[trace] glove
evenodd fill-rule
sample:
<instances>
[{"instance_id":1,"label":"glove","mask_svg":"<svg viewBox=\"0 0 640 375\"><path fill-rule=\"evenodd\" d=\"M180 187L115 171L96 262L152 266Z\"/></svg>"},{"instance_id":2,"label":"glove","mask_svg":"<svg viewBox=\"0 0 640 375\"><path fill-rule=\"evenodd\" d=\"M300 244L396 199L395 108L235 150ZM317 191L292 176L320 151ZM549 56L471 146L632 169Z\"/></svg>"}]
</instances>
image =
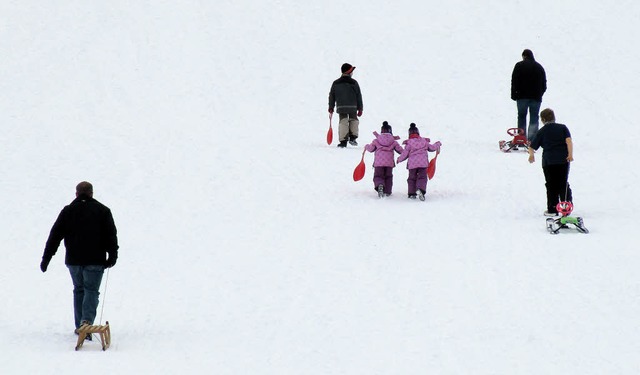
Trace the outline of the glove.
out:
<instances>
[{"instance_id":1,"label":"glove","mask_svg":"<svg viewBox=\"0 0 640 375\"><path fill-rule=\"evenodd\" d=\"M109 268L113 267L116 263L117 258L115 257L110 256L105 263L105 268Z\"/></svg>"},{"instance_id":2,"label":"glove","mask_svg":"<svg viewBox=\"0 0 640 375\"><path fill-rule=\"evenodd\" d=\"M362 110L358 110L357 112L357 116L360 117L362 116Z\"/></svg>"},{"instance_id":3,"label":"glove","mask_svg":"<svg viewBox=\"0 0 640 375\"><path fill-rule=\"evenodd\" d=\"M329 108L328 111L330 114L333 114L334 110L333 108Z\"/></svg>"},{"instance_id":4,"label":"glove","mask_svg":"<svg viewBox=\"0 0 640 375\"><path fill-rule=\"evenodd\" d=\"M50 259L47 259L43 258L40 265L40 268L43 273L46 272L50 261Z\"/></svg>"}]
</instances>

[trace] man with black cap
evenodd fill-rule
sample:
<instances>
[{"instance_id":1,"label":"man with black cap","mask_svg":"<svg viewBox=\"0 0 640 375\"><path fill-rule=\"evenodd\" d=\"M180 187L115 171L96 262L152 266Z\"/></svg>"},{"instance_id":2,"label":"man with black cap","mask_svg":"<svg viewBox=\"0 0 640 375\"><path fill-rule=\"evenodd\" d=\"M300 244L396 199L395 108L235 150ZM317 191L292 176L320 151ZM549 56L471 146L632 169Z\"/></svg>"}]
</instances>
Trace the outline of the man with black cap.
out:
<instances>
[{"instance_id":1,"label":"man with black cap","mask_svg":"<svg viewBox=\"0 0 640 375\"><path fill-rule=\"evenodd\" d=\"M546 81L546 74L542 65L536 62L532 51L526 48L522 53L522 61L515 64L512 74L511 85L511 99L516 101L518 114L517 121L518 128L526 135L530 143L537 133L539 125L539 114L542 98L547 88ZM529 112L529 126L527 132L526 125L527 112Z\"/></svg>"},{"instance_id":2,"label":"man with black cap","mask_svg":"<svg viewBox=\"0 0 640 375\"><path fill-rule=\"evenodd\" d=\"M347 140L352 146L357 146L358 129L359 123L358 117L362 116L363 104L360 88L358 83L352 76L355 67L345 62L341 68L342 74L340 78L334 81L330 89L328 104L329 104L328 111L332 114L335 110L339 115L339 142L338 147L344 148L347 144Z\"/></svg>"},{"instance_id":3,"label":"man with black cap","mask_svg":"<svg viewBox=\"0 0 640 375\"><path fill-rule=\"evenodd\" d=\"M40 266L41 272L46 272L49 264L63 239L66 248L65 263L70 272L73 284L74 306L74 315L76 331L84 324L93 325L99 301L99 290L104 269L115 266L118 255L118 249L117 232L110 209L93 198L93 187L91 183L84 181L76 185L76 198L61 211L50 232ZM90 335L85 338L91 340Z\"/></svg>"}]
</instances>

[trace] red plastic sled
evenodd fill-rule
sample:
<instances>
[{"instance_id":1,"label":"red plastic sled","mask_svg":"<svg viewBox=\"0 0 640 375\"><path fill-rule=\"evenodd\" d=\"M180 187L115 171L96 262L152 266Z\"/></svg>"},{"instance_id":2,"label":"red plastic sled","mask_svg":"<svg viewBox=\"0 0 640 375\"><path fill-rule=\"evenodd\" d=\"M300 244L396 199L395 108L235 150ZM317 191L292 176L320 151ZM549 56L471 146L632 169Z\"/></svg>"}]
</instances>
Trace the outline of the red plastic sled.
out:
<instances>
[{"instance_id":1,"label":"red plastic sled","mask_svg":"<svg viewBox=\"0 0 640 375\"><path fill-rule=\"evenodd\" d=\"M509 152L513 150L518 150L520 146L525 149L528 147L529 143L523 130L519 128L510 128L506 130L510 136L514 136L512 140L508 141L503 140L499 141L499 147L501 151L505 152Z\"/></svg>"}]
</instances>

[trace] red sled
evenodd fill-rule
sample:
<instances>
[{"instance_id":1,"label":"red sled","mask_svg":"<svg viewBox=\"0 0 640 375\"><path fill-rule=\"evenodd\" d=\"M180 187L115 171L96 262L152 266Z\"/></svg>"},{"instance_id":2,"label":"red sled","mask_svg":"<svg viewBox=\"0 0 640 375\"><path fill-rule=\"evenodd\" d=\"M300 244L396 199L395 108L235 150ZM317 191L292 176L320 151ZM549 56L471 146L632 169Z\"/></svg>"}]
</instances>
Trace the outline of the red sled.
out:
<instances>
[{"instance_id":1,"label":"red sled","mask_svg":"<svg viewBox=\"0 0 640 375\"><path fill-rule=\"evenodd\" d=\"M513 150L517 150L521 147L526 150L529 145L529 142L526 137L523 130L519 128L510 128L506 130L508 134L514 138L509 141L503 140L499 141L499 147L501 151L505 152L509 152Z\"/></svg>"}]
</instances>

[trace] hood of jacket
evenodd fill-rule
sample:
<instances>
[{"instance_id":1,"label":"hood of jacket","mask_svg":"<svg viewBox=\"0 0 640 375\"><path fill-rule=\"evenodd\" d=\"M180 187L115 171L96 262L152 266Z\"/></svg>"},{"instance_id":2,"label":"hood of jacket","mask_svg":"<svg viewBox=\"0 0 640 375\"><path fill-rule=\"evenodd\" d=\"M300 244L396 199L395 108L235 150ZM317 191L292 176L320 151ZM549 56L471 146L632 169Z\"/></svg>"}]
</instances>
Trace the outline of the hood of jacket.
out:
<instances>
[{"instance_id":1,"label":"hood of jacket","mask_svg":"<svg viewBox=\"0 0 640 375\"><path fill-rule=\"evenodd\" d=\"M393 134L389 133L385 133L379 134L377 132L373 132L380 146L384 147L385 148L393 148L396 138Z\"/></svg>"}]
</instances>

